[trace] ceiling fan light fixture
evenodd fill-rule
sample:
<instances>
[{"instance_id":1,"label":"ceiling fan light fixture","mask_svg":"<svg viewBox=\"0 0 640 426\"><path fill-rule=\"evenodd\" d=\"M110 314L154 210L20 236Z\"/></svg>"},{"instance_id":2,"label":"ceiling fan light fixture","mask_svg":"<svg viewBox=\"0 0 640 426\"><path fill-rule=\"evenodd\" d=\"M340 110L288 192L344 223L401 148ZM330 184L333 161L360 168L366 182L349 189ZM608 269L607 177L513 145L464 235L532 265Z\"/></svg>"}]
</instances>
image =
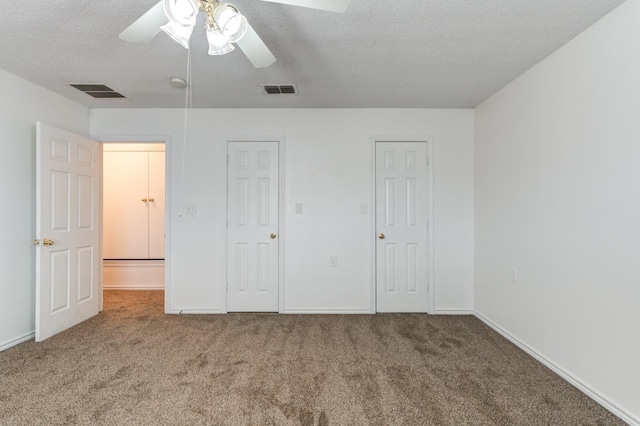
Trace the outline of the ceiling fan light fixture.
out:
<instances>
[{"instance_id":1,"label":"ceiling fan light fixture","mask_svg":"<svg viewBox=\"0 0 640 426\"><path fill-rule=\"evenodd\" d=\"M219 28L210 28L212 29L207 29L206 34L208 41L209 45L209 49L208 54L213 56L218 55L222 55L230 52L234 50L234 46L228 42L228 39L224 36Z\"/></svg>"},{"instance_id":2,"label":"ceiling fan light fixture","mask_svg":"<svg viewBox=\"0 0 640 426\"><path fill-rule=\"evenodd\" d=\"M220 29L222 34L226 37L229 43L234 43L242 39L242 37L246 34L248 27L247 20L238 10L234 5L221 3L213 10L213 16L216 23Z\"/></svg>"},{"instance_id":3,"label":"ceiling fan light fixture","mask_svg":"<svg viewBox=\"0 0 640 426\"><path fill-rule=\"evenodd\" d=\"M183 46L187 49L189 49L189 42L194 26L183 26L171 21L170 22L162 26L161 29L163 31L171 37L177 42Z\"/></svg>"},{"instance_id":4,"label":"ceiling fan light fixture","mask_svg":"<svg viewBox=\"0 0 640 426\"><path fill-rule=\"evenodd\" d=\"M163 0L163 6L165 14L169 20L183 26L191 27L195 25L199 9L198 0Z\"/></svg>"}]
</instances>

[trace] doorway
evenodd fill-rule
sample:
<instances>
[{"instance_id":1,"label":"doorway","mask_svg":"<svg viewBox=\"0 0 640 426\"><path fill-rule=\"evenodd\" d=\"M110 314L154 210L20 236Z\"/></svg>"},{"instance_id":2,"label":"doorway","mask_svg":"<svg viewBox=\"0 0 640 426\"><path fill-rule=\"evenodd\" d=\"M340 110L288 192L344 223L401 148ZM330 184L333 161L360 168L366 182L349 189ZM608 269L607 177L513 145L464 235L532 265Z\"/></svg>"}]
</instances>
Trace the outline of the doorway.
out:
<instances>
[{"instance_id":1,"label":"doorway","mask_svg":"<svg viewBox=\"0 0 640 426\"><path fill-rule=\"evenodd\" d=\"M166 159L164 142L133 143L129 142L103 142L103 290L165 290L165 213L166 209L165 170Z\"/></svg>"},{"instance_id":2,"label":"doorway","mask_svg":"<svg viewBox=\"0 0 640 426\"><path fill-rule=\"evenodd\" d=\"M431 166L429 162L431 143L424 140L419 141L375 141L375 262L376 312L410 312L423 313L432 312L433 295L432 280L432 258L430 225L432 214L432 187Z\"/></svg>"},{"instance_id":3,"label":"doorway","mask_svg":"<svg viewBox=\"0 0 640 426\"><path fill-rule=\"evenodd\" d=\"M111 139L94 140L38 121L36 129L36 238L33 243L36 249L35 276L35 317L36 341L41 341L96 315L103 309L103 200L103 148ZM149 139L164 145L166 154L163 170L165 183L162 194L166 201L165 206L170 206L170 191L166 181L170 179L170 167L166 159L170 158L170 140ZM166 241L163 259L169 259L170 235L169 209L162 207L165 212L165 221L163 237ZM163 282L165 289L164 299L166 312L169 288L169 262L166 262Z\"/></svg>"}]
</instances>

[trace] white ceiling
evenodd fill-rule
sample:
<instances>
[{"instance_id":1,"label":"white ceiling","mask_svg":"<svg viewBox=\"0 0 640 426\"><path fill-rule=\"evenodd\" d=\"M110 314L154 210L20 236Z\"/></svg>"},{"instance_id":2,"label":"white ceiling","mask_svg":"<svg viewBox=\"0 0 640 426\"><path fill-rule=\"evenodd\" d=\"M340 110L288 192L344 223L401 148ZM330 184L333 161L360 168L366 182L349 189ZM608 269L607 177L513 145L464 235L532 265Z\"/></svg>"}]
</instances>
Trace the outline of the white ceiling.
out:
<instances>
[{"instance_id":1,"label":"white ceiling","mask_svg":"<svg viewBox=\"0 0 640 426\"><path fill-rule=\"evenodd\" d=\"M193 106L206 108L263 107L338 107L455 108L474 107L581 32L625 0L401 0L394 2L379 0L353 0L345 15L253 0L234 1L279 60L267 69L255 69L239 49L225 56L208 56L202 19L192 38L192 70ZM186 77L187 51L163 33L145 45L128 44L117 38L119 34L158 0L49 0L12 2L4 5L0 14L0 67L89 107L184 107L185 90L169 87L169 79L174 76ZM70 87L69 83L103 83L127 96L126 100L97 100ZM261 83L296 84L300 94L268 96L261 91Z\"/></svg>"}]
</instances>

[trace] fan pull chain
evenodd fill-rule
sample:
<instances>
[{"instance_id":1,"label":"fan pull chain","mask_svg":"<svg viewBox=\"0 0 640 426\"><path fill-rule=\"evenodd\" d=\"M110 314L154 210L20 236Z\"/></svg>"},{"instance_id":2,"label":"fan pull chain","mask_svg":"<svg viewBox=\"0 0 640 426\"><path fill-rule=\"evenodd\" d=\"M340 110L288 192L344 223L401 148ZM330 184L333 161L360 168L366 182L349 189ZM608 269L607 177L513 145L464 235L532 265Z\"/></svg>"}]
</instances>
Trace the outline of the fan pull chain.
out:
<instances>
[{"instance_id":1,"label":"fan pull chain","mask_svg":"<svg viewBox=\"0 0 640 426\"><path fill-rule=\"evenodd\" d=\"M187 84L185 98L183 135L182 144L182 149L181 168L180 172L181 176L180 183L179 206L179 216L182 217L184 187L185 178L184 180L185 170L185 163L187 144L187 132L189 111L192 107L192 81L191 58L191 50L189 47L187 50L187 72L186 70Z\"/></svg>"}]
</instances>

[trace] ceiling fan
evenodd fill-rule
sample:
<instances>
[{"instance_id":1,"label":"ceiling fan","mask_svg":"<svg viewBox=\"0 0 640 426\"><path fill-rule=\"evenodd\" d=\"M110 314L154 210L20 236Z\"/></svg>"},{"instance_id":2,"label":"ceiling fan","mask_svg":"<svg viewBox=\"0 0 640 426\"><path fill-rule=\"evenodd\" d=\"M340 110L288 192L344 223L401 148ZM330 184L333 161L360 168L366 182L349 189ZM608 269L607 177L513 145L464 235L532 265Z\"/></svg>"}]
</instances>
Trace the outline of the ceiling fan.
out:
<instances>
[{"instance_id":1,"label":"ceiling fan","mask_svg":"<svg viewBox=\"0 0 640 426\"><path fill-rule=\"evenodd\" d=\"M260 37L234 5L213 0L161 0L119 35L122 40L133 43L144 43L150 41L162 30L183 46L188 49L191 35L195 26L198 13L202 11L206 16L206 34L209 45L209 55L220 55L228 53L234 50L234 43L238 46L256 68L264 68L274 63L276 59ZM279 3L336 12L345 12L351 0L260 0L275 3Z\"/></svg>"}]
</instances>

